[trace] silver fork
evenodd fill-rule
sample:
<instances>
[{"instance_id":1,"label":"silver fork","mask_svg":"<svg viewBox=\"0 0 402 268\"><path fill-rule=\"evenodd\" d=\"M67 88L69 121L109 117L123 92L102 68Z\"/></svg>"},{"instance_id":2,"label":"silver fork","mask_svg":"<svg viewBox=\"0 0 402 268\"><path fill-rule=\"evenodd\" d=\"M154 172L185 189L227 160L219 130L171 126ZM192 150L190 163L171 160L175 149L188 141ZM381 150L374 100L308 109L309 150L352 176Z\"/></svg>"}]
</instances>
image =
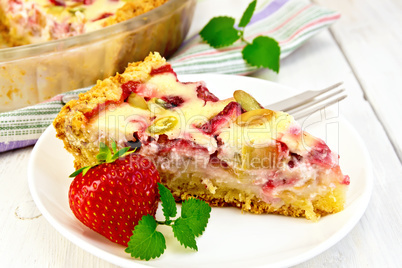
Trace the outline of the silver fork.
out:
<instances>
[{"instance_id":1,"label":"silver fork","mask_svg":"<svg viewBox=\"0 0 402 268\"><path fill-rule=\"evenodd\" d=\"M314 90L304 92L294 96L272 104L265 106L265 108L278 111L283 111L288 113L292 115L295 119L299 119L311 114L319 110L336 103L346 98L347 96L345 90L342 86L343 82L340 82L321 90L312 91Z\"/></svg>"}]
</instances>

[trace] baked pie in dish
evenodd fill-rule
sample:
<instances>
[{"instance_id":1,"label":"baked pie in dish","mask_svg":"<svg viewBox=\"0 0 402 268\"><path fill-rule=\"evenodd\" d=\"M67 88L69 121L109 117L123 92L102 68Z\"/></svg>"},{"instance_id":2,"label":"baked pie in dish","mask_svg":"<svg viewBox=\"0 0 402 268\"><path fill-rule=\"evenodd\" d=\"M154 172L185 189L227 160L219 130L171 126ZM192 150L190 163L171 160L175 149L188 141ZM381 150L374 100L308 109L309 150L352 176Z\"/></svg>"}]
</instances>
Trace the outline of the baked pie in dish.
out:
<instances>
[{"instance_id":1,"label":"baked pie in dish","mask_svg":"<svg viewBox=\"0 0 402 268\"><path fill-rule=\"evenodd\" d=\"M338 155L330 150L324 141L304 132L292 116L283 112L264 109L249 95L242 91L236 91L233 98L221 100L211 93L204 82L180 82L170 65L157 53L151 54L143 62L130 63L124 73L100 81L90 90L64 106L54 123L58 138L63 140L65 147L75 158L74 162L76 169L95 164L100 142L110 145L113 139L120 148L128 146L136 148L137 152L150 158L155 164L160 174L162 183L170 189L177 201L195 197L206 201L213 206L233 206L245 211L256 213L268 213L307 218L314 221L325 215L342 211L350 178L342 173L338 161Z\"/></svg>"},{"instance_id":2,"label":"baked pie in dish","mask_svg":"<svg viewBox=\"0 0 402 268\"><path fill-rule=\"evenodd\" d=\"M111 25L121 22L147 12L165 3L168 0L133 0L129 1L121 0L5 0L0 2L0 32L2 36L3 42L9 46L15 46L39 43L47 41L60 39L93 31Z\"/></svg>"}]
</instances>

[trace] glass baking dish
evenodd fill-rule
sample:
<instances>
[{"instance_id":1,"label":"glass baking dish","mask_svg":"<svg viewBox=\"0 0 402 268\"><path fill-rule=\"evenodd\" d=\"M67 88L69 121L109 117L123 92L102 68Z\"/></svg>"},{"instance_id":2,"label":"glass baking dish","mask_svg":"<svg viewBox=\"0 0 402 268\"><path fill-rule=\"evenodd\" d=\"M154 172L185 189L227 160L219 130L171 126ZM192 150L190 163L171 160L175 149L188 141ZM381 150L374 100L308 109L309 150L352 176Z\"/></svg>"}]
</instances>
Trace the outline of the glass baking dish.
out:
<instances>
[{"instance_id":1,"label":"glass baking dish","mask_svg":"<svg viewBox=\"0 0 402 268\"><path fill-rule=\"evenodd\" d=\"M60 93L95 84L98 79L102 79L123 71L129 62L141 60L151 52L156 51L167 58L176 51L184 39L190 27L196 4L196 0L170 0L161 6L129 20L88 33L63 39L42 43L10 48L1 48L0 53L0 112L8 111L35 104L50 98Z\"/></svg>"}]
</instances>

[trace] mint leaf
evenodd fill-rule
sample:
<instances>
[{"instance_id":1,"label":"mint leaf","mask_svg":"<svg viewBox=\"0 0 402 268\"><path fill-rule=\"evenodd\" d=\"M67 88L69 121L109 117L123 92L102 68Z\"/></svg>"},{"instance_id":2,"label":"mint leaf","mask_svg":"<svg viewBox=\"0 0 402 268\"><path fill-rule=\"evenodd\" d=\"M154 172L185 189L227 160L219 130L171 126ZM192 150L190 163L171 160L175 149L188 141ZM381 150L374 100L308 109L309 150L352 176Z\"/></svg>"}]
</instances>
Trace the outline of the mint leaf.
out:
<instances>
[{"instance_id":1,"label":"mint leaf","mask_svg":"<svg viewBox=\"0 0 402 268\"><path fill-rule=\"evenodd\" d=\"M250 21L255 10L256 5L257 1L258 0L255 0L251 2L243 14L238 26L241 27L245 27Z\"/></svg>"},{"instance_id":2,"label":"mint leaf","mask_svg":"<svg viewBox=\"0 0 402 268\"><path fill-rule=\"evenodd\" d=\"M240 34L241 32L234 28L235 19L230 17L226 17L222 16L223 17L218 17L212 18L202 30L201 29L200 35L204 41L206 41L211 47L217 48L227 46L232 44L240 38Z\"/></svg>"},{"instance_id":3,"label":"mint leaf","mask_svg":"<svg viewBox=\"0 0 402 268\"><path fill-rule=\"evenodd\" d=\"M166 244L165 239L162 233L156 230L157 224L155 220L150 214L142 217L138 224L135 228L129 242L128 241L128 246L125 250L125 252L130 253L132 257L148 260L158 257L163 254L163 253L166 248Z\"/></svg>"},{"instance_id":4,"label":"mint leaf","mask_svg":"<svg viewBox=\"0 0 402 268\"><path fill-rule=\"evenodd\" d=\"M222 16L211 19L205 27L201 30L200 35L211 47L218 48L228 46L232 44L239 39L246 44L242 51L243 59L249 64L253 66L268 68L278 73L279 72L280 48L278 42L269 37L263 36L259 36L253 40L253 43L249 44L244 38L245 27L249 24L255 11L257 0L253 0L247 7L242 16L238 25L239 29L234 28L235 19L234 18Z\"/></svg>"},{"instance_id":5,"label":"mint leaf","mask_svg":"<svg viewBox=\"0 0 402 268\"><path fill-rule=\"evenodd\" d=\"M181 216L186 223L190 228L195 236L198 236L202 234L208 222L209 216L210 218L211 207L204 201L192 198L187 200L182 203Z\"/></svg>"},{"instance_id":6,"label":"mint leaf","mask_svg":"<svg viewBox=\"0 0 402 268\"><path fill-rule=\"evenodd\" d=\"M166 221L158 221L150 215L143 216L135 228L125 251L131 254L131 256L145 260L149 260L161 256L166 248L166 242L162 233L156 230L157 224L171 226L173 231L174 236L186 249L187 247L199 251L195 239L204 231L210 215L211 209L207 203L203 201L195 199L190 199L183 202L181 216L174 220L169 220L170 217L176 216L177 212L176 204L170 190L160 183L158 183L159 192L162 203L163 211Z\"/></svg>"},{"instance_id":7,"label":"mint leaf","mask_svg":"<svg viewBox=\"0 0 402 268\"><path fill-rule=\"evenodd\" d=\"M242 51L243 57L246 61L248 63L254 66L259 67L263 67L268 68L278 73L279 71L280 52L280 48L278 42L272 38L265 36L260 36L255 38L251 44L246 45Z\"/></svg>"},{"instance_id":8,"label":"mint leaf","mask_svg":"<svg viewBox=\"0 0 402 268\"><path fill-rule=\"evenodd\" d=\"M177 210L175 200L173 196L169 190L165 186L160 183L158 183L158 188L160 196L160 199L162 203L162 210L165 217L167 221L168 221L170 217L175 217L177 213Z\"/></svg>"},{"instance_id":9,"label":"mint leaf","mask_svg":"<svg viewBox=\"0 0 402 268\"><path fill-rule=\"evenodd\" d=\"M196 246L195 236L190 228L184 219L179 217L180 218L177 218L172 226L173 231L174 235L180 243L182 245L186 248L189 247L197 251L198 251L197 244Z\"/></svg>"}]
</instances>

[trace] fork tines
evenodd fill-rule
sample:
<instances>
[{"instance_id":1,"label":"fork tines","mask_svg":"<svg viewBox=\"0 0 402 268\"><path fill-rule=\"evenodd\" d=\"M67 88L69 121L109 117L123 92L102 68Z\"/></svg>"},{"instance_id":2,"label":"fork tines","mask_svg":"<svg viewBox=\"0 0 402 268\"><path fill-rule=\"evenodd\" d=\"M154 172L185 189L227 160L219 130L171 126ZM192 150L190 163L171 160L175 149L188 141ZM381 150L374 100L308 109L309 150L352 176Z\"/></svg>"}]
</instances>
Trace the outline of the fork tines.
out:
<instances>
[{"instance_id":1,"label":"fork tines","mask_svg":"<svg viewBox=\"0 0 402 268\"><path fill-rule=\"evenodd\" d=\"M344 83L340 82L321 90L315 91L306 91L302 93L276 103L266 106L266 108L273 110L278 110L286 112L292 115L295 119L299 119L309 115L319 110L336 103L342 100L347 97L347 95L344 88L340 86Z\"/></svg>"}]
</instances>

